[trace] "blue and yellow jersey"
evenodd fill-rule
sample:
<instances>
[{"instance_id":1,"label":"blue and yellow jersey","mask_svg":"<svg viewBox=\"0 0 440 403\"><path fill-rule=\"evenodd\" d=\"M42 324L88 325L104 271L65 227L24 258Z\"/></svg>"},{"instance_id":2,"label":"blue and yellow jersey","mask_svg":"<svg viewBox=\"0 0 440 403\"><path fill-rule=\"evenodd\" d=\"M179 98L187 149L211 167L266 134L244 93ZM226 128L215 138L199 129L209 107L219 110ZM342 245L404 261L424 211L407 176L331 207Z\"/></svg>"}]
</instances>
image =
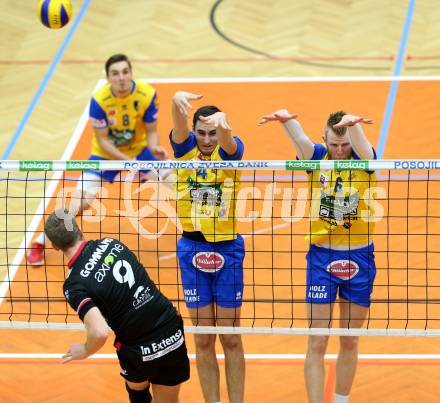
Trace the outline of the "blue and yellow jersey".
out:
<instances>
[{"instance_id":1,"label":"blue and yellow jersey","mask_svg":"<svg viewBox=\"0 0 440 403\"><path fill-rule=\"evenodd\" d=\"M346 170L339 171L327 170L317 170L308 172L310 203L310 213L311 227L310 235L305 239L312 244L323 244L338 247L345 247L365 245L371 243L374 230L374 188L376 184L376 174L372 171ZM328 153L326 147L322 144L316 144L312 160L328 160ZM353 150L352 159L360 159Z\"/></svg>"},{"instance_id":2,"label":"blue and yellow jersey","mask_svg":"<svg viewBox=\"0 0 440 403\"><path fill-rule=\"evenodd\" d=\"M93 127L97 129L109 128L109 138L118 149L129 157L136 157L146 147L147 143L145 123L152 123L157 120L158 108L158 103L155 89L149 84L137 81L133 81L132 92L126 97L122 98L114 96L111 90L111 85L107 84L93 95L90 106L90 117ZM102 150L95 136L93 138L91 154L97 156L105 158L109 158L107 154Z\"/></svg>"},{"instance_id":3,"label":"blue and yellow jersey","mask_svg":"<svg viewBox=\"0 0 440 403\"><path fill-rule=\"evenodd\" d=\"M179 169L177 183L178 198L177 205L178 214L183 230L189 232L200 231L208 242L217 242L237 239L237 222L235 215L237 195L239 190L240 171L215 169ZM180 144L174 143L170 137L176 160L205 160L210 161L239 160L243 157L244 146L240 139L234 136L237 143L237 152L231 156L218 146L214 150L210 156L203 156L198 148L195 134L191 132L187 140Z\"/></svg>"}]
</instances>

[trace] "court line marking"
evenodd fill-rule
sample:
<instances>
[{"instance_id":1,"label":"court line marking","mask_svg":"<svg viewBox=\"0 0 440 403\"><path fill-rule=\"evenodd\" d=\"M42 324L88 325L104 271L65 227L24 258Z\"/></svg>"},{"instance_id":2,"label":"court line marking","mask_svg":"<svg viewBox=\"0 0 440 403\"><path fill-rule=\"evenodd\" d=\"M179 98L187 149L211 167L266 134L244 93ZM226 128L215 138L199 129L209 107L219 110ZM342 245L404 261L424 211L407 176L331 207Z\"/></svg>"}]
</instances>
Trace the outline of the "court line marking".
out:
<instances>
[{"instance_id":1,"label":"court line marking","mask_svg":"<svg viewBox=\"0 0 440 403\"><path fill-rule=\"evenodd\" d=\"M430 360L440 360L440 354L359 354L359 360ZM0 359L60 359L65 353L0 353ZM254 354L246 353L244 355L246 360L304 360L306 355L304 354ZM90 359L118 359L116 354L103 354L95 354L87 358ZM325 354L325 360L334 360L337 358L337 354ZM218 359L224 359L224 354L216 354ZM188 354L189 359L195 359L195 354Z\"/></svg>"},{"instance_id":2,"label":"court line marking","mask_svg":"<svg viewBox=\"0 0 440 403\"><path fill-rule=\"evenodd\" d=\"M415 6L415 0L409 0L409 3L406 17L404 25L397 58L393 75L393 79L391 83L381 127L377 149L377 155L378 159L381 159L384 153L385 146L388 136L397 95L399 81L397 79L400 75L403 66L405 53L407 48L408 38Z\"/></svg>"},{"instance_id":3,"label":"court line marking","mask_svg":"<svg viewBox=\"0 0 440 403\"><path fill-rule=\"evenodd\" d=\"M0 305L2 304L4 297L9 290L9 286L12 282L18 270L25 255L26 249L31 241L49 204L63 174L63 171L55 171L48 187L45 193L45 200L42 199L36 211L12 262L8 267L5 275L0 284ZM62 160L69 160L72 155L87 124L89 115L89 102L85 108L64 152L62 156ZM94 91L96 90L98 86L96 86Z\"/></svg>"},{"instance_id":4,"label":"court line marking","mask_svg":"<svg viewBox=\"0 0 440 403\"><path fill-rule=\"evenodd\" d=\"M377 82L400 81L440 81L440 75L434 76L352 76L317 76L309 77L305 76L279 77L218 77L170 78L140 78L141 81L147 81L152 84L183 83L257 83L302 82ZM101 82L107 82L103 78Z\"/></svg>"},{"instance_id":5,"label":"court line marking","mask_svg":"<svg viewBox=\"0 0 440 403\"><path fill-rule=\"evenodd\" d=\"M8 159L22 133L33 112L49 82L64 53L79 25L91 1L92 0L85 0L77 16L74 20L70 29L66 35L61 45L51 63L36 92L24 114L15 132L1 157L2 160Z\"/></svg>"}]
</instances>

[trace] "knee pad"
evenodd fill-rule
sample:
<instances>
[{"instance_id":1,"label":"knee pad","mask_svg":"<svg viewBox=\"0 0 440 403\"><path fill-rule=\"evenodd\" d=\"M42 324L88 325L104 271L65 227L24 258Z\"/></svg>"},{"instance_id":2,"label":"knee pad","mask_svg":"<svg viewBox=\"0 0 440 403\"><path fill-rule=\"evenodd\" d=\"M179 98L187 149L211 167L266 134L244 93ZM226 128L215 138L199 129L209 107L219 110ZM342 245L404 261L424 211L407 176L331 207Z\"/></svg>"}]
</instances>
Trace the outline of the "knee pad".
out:
<instances>
[{"instance_id":1,"label":"knee pad","mask_svg":"<svg viewBox=\"0 0 440 403\"><path fill-rule=\"evenodd\" d=\"M127 383L125 383L126 389L128 393L130 402L133 403L148 403L152 402L152 396L149 389L149 385L146 389L142 390L136 390L130 389Z\"/></svg>"}]
</instances>

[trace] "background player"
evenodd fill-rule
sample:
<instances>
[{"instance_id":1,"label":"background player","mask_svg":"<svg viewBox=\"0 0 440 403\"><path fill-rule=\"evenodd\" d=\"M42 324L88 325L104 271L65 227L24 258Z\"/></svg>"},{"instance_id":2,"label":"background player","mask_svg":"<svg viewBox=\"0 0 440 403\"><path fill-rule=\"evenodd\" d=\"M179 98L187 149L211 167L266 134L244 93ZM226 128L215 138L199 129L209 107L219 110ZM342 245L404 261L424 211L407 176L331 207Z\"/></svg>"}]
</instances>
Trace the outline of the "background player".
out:
<instances>
[{"instance_id":1,"label":"background player","mask_svg":"<svg viewBox=\"0 0 440 403\"><path fill-rule=\"evenodd\" d=\"M340 327L358 328L362 326L368 314L372 289L376 271L374 260L372 236L374 231L373 212L368 202L372 199L371 188L375 186L376 176L373 171L347 171L316 170L308 172L309 186L313 193L310 209L311 233L309 237L310 247L307 257L307 288L308 316L311 327L326 328L331 325L333 306L339 289ZM327 121L323 138L325 144L314 144L305 134L295 115L284 109L262 118L260 125L273 120L281 122L294 145L299 159L313 160L336 159L340 160L357 159L371 160L377 158L375 152L365 135L359 123L372 123L371 120L347 114L341 111L331 114ZM328 342L328 336L310 336L305 363L305 377L309 402L316 403L323 403L325 374L324 358ZM347 403L354 378L357 364L359 338L355 336L340 337L340 347L336 367L336 388L335 403Z\"/></svg>"},{"instance_id":2,"label":"background player","mask_svg":"<svg viewBox=\"0 0 440 403\"><path fill-rule=\"evenodd\" d=\"M103 87L93 94L90 105L90 118L95 134L93 138L90 160L148 160L167 159L168 155L165 149L159 145L159 136L157 130L158 103L156 91L152 86L146 83L133 80L131 61L124 54L115 54L106 61L105 68L108 83ZM90 206L101 188L103 181L112 183L121 171L87 171L82 174L77 186L78 194L73 198L70 210L77 214L81 213ZM44 249L45 239L43 233L31 245L27 255L28 265L44 265ZM157 177L154 173L147 171L140 171L142 181Z\"/></svg>"},{"instance_id":3,"label":"background player","mask_svg":"<svg viewBox=\"0 0 440 403\"><path fill-rule=\"evenodd\" d=\"M86 242L73 217L65 210L57 210L48 217L45 226L45 231L55 250L61 250L69 259L69 273L63 288L66 299L85 324L87 338L85 343L71 345L68 351L63 357L63 363L84 359L98 351L106 342L110 327L115 333L115 345L121 368L121 375L126 381L126 387L131 402L148 402L152 400L148 387L152 383L155 402L173 403L178 401L179 384L189 379L189 362L184 337L183 322L172 304L158 289L134 254L120 241L110 238Z\"/></svg>"},{"instance_id":4,"label":"background player","mask_svg":"<svg viewBox=\"0 0 440 403\"><path fill-rule=\"evenodd\" d=\"M237 224L235 216L235 205L240 175L237 171L208 169L188 170L183 169L178 171L178 215L183 228L182 238L178 241L177 250L186 304L194 325L205 326L240 326L240 308L242 304L244 244L243 239L237 232ZM238 160L242 158L244 147L240 139L232 134L225 114L214 106L203 106L194 113L193 122L193 132L189 128L187 119L191 100L199 100L201 96L185 92L178 92L174 95L172 106L173 128L170 137L176 160ZM195 334L197 367L205 402L220 402L219 381L219 369L216 357L215 345L216 335ZM224 350L227 385L230 403L243 402L244 391L245 365L243 347L240 335L225 335L220 335L220 340Z\"/></svg>"}]
</instances>

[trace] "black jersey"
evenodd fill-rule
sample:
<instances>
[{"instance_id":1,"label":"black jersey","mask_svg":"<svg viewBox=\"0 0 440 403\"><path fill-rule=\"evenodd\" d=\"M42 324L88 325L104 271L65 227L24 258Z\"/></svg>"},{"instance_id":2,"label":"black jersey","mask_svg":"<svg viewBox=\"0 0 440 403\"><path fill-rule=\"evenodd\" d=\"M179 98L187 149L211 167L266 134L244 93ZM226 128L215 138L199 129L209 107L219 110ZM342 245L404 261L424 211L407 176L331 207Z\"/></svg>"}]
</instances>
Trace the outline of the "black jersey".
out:
<instances>
[{"instance_id":1,"label":"black jersey","mask_svg":"<svg viewBox=\"0 0 440 403\"><path fill-rule=\"evenodd\" d=\"M82 320L87 312L94 306L98 307L110 327L121 342L129 344L142 340L146 340L164 326L171 325L178 317L175 309L172 304L158 289L148 275L145 269L128 247L121 242L111 238L105 238L100 240L84 242L69 262L70 273L64 284L64 294L69 303Z\"/></svg>"}]
</instances>

